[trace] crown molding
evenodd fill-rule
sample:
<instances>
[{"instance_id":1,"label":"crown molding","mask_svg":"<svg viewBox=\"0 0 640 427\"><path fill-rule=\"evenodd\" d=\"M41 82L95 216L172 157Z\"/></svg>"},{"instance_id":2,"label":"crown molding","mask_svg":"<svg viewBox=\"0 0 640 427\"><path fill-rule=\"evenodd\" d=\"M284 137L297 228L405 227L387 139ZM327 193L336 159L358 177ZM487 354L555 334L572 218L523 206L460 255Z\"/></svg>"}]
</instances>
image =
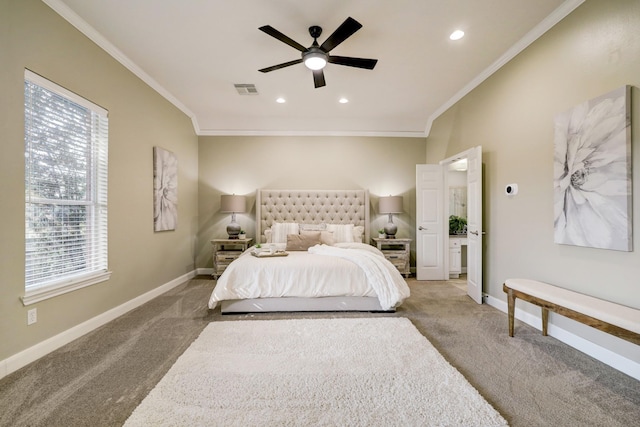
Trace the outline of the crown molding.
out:
<instances>
[{"instance_id":1,"label":"crown molding","mask_svg":"<svg viewBox=\"0 0 640 427\"><path fill-rule=\"evenodd\" d=\"M63 18L110 55L117 61L166 99L191 119L193 126L197 133L199 127L195 114L191 111L173 95L116 47L94 28L85 21L64 3L60 0L41 0L48 6Z\"/></svg>"},{"instance_id":2,"label":"crown molding","mask_svg":"<svg viewBox=\"0 0 640 427\"><path fill-rule=\"evenodd\" d=\"M582 4L586 0L567 0L509 49L497 60L466 85L451 98L436 110L428 119L424 132L379 132L357 131L278 131L256 130L249 131L229 130L213 130L201 129L198 123L196 115L190 110L186 106L97 31L60 0L41 0L48 6L100 47L134 74L190 118L196 135L201 136L357 136L390 137L425 138L429 136L433 122L441 115L545 33Z\"/></svg>"},{"instance_id":3,"label":"crown molding","mask_svg":"<svg viewBox=\"0 0 640 427\"><path fill-rule=\"evenodd\" d=\"M501 68L530 45L572 12L586 0L567 0L511 47L498 59L466 85L444 104L437 109L429 118L425 130L425 137L429 136L433 122L441 115L493 74Z\"/></svg>"},{"instance_id":4,"label":"crown molding","mask_svg":"<svg viewBox=\"0 0 640 427\"><path fill-rule=\"evenodd\" d=\"M301 137L314 136L347 137L387 137L410 138L426 138L425 132L405 132L389 131L385 132L359 131L296 131L274 130L254 130L250 131L246 130L202 130L197 134L200 136L297 136Z\"/></svg>"}]
</instances>

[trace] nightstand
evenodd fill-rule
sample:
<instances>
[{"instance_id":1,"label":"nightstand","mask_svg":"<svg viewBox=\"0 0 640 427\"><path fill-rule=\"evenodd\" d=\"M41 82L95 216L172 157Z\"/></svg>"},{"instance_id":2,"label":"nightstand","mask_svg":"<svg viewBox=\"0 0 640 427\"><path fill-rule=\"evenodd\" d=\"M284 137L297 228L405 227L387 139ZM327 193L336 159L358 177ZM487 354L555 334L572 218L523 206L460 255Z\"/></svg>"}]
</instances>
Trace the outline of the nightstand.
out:
<instances>
[{"instance_id":1,"label":"nightstand","mask_svg":"<svg viewBox=\"0 0 640 427\"><path fill-rule=\"evenodd\" d=\"M215 279L219 278L220 276L231 262L236 259L251 246L254 239L250 238L244 239L214 239L210 241L213 248L213 267L214 271L212 276Z\"/></svg>"},{"instance_id":2,"label":"nightstand","mask_svg":"<svg viewBox=\"0 0 640 427\"><path fill-rule=\"evenodd\" d=\"M410 244L413 239L397 238L390 239L386 238L372 238L372 240L380 251L384 254L385 258L391 262L405 277L409 277L410 273Z\"/></svg>"}]
</instances>

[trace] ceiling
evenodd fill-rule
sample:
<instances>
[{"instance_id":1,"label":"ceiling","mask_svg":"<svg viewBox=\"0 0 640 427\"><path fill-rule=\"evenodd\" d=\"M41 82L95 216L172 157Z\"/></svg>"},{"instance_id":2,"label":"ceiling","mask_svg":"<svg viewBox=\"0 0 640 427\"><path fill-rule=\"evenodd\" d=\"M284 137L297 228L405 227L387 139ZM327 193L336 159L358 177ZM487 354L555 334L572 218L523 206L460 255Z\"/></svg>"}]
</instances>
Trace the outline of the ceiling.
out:
<instances>
[{"instance_id":1,"label":"ceiling","mask_svg":"<svg viewBox=\"0 0 640 427\"><path fill-rule=\"evenodd\" d=\"M574 9L584 0L345 0L230 0L42 0L189 116L198 135L368 135L426 137L435 118ZM321 43L348 17L353 17L364 26L332 51L332 55L379 59L374 71L329 64L324 71L327 86L315 90L311 71L299 64L268 73L259 73L259 69L300 58L300 52L259 30L261 26L270 25L304 46L313 43L307 28L317 24L325 30L317 42ZM239 95L233 84L255 84L258 95ZM455 29L462 29L466 36L457 42L448 39ZM342 96L350 100L345 105L337 102ZM278 97L284 98L286 103L275 103Z\"/></svg>"}]
</instances>

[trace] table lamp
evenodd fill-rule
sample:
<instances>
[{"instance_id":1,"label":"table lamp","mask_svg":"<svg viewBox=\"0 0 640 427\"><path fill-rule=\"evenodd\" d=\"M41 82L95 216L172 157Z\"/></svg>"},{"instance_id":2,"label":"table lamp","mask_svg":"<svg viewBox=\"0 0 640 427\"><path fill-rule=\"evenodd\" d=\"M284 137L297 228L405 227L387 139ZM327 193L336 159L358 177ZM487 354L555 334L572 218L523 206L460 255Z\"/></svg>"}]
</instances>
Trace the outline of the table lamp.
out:
<instances>
[{"instance_id":1,"label":"table lamp","mask_svg":"<svg viewBox=\"0 0 640 427\"><path fill-rule=\"evenodd\" d=\"M386 238L394 238L397 231L397 226L393 222L393 214L397 214L402 213L403 200L402 196L389 196L385 197L379 197L379 214L389 214L389 221L384 227L384 231L386 235Z\"/></svg>"},{"instance_id":2,"label":"table lamp","mask_svg":"<svg viewBox=\"0 0 640 427\"><path fill-rule=\"evenodd\" d=\"M234 195L221 195L221 212L226 213L232 213L231 220L227 227L227 232L230 239L238 239L241 229L240 225L236 221L236 213L242 213L246 211L246 201L245 196Z\"/></svg>"}]
</instances>

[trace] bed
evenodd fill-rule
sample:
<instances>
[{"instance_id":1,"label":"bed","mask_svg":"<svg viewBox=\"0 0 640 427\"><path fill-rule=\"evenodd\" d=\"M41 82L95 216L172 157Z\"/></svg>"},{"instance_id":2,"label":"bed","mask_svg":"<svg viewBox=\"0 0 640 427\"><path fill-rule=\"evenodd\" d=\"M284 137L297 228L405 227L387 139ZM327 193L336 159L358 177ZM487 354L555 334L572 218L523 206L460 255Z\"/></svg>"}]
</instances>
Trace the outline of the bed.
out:
<instances>
[{"instance_id":1,"label":"bed","mask_svg":"<svg viewBox=\"0 0 640 427\"><path fill-rule=\"evenodd\" d=\"M398 271L377 249L369 244L369 196L367 190L277 190L261 189L256 192L256 240L262 248L251 247L229 266L219 278L209 300L210 310L219 305L223 314L261 312L320 311L376 311L393 312L409 295L408 286Z\"/></svg>"}]
</instances>

